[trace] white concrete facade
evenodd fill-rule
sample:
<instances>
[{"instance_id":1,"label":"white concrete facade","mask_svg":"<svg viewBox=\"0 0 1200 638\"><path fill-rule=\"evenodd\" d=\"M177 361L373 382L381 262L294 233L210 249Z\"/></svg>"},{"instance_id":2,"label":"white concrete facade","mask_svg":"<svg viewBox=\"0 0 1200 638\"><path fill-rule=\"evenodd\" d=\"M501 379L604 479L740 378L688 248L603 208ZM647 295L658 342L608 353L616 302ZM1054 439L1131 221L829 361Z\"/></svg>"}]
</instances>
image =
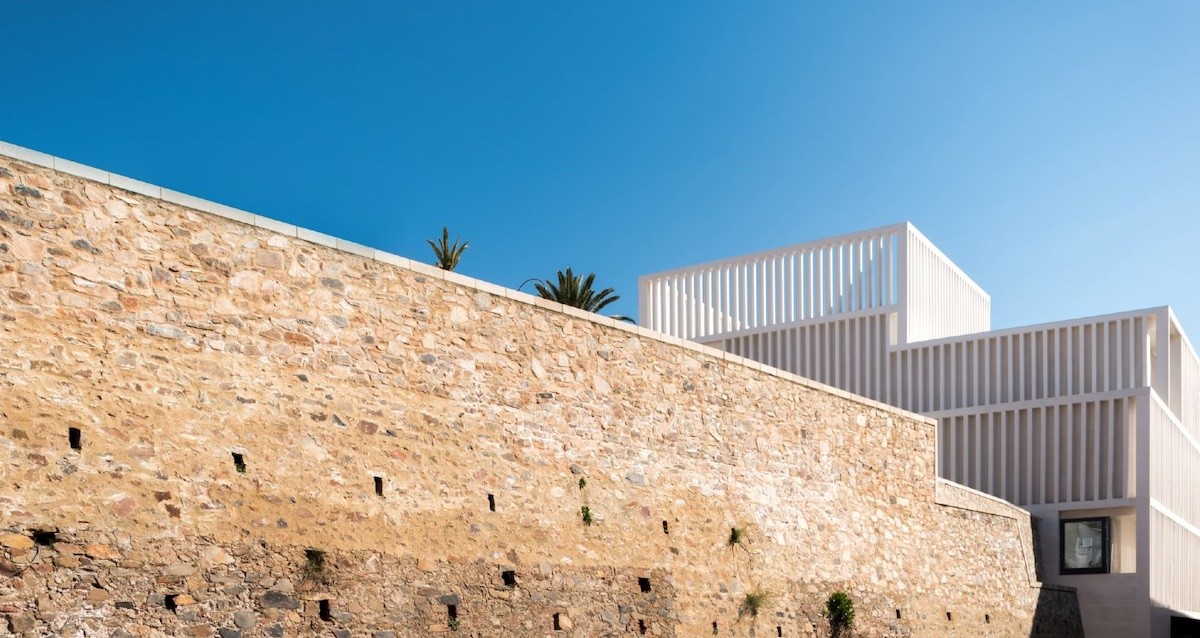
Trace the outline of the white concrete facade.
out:
<instances>
[{"instance_id":1,"label":"white concrete facade","mask_svg":"<svg viewBox=\"0 0 1200 638\"><path fill-rule=\"evenodd\" d=\"M1191 635L1195 627L1179 628L1200 619L1200 361L1169 306L1003 330L990 330L990 297L910 223L901 224L645 276L639 279L639 317L642 326L715 347L876 400L938 418L939 475L1025 507L1038 517L1043 581L1077 587L1087 636L1158 636ZM1060 522L1075 519L1105 520L1108 557L1102 573L1060 573L1065 561L1096 561L1074 553L1093 551L1091 531ZM1060 552L1060 529L1076 543L1071 551Z\"/></svg>"}]
</instances>

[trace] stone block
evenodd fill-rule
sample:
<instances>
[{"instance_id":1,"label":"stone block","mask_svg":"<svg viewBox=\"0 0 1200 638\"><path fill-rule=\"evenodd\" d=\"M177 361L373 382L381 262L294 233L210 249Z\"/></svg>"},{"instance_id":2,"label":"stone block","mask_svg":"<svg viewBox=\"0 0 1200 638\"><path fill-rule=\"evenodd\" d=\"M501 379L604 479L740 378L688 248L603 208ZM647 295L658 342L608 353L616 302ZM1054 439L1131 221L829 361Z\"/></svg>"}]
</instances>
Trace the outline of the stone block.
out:
<instances>
[{"instance_id":1,"label":"stone block","mask_svg":"<svg viewBox=\"0 0 1200 638\"><path fill-rule=\"evenodd\" d=\"M28 536L20 534L5 534L0 536L0 546L18 551L31 549L34 545L33 539Z\"/></svg>"}]
</instances>

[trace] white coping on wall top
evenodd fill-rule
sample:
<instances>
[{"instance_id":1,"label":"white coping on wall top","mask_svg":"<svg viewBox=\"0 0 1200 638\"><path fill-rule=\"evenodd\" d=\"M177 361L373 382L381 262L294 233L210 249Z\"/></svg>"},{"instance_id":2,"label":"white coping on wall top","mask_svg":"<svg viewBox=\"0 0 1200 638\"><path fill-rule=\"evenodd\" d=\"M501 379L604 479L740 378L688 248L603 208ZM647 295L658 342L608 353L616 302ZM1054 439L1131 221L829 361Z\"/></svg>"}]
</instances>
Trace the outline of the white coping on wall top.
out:
<instances>
[{"instance_id":1,"label":"white coping on wall top","mask_svg":"<svg viewBox=\"0 0 1200 638\"><path fill-rule=\"evenodd\" d=\"M573 308L532 295L442 269L420 262L259 215L64 159L0 140L0 155L171 203L326 247L410 270L458 285L631 333L641 337L685 348L710 357L741 365L801 385L815 389L883 411L899 415L935 427L936 419L888 405L708 346L643 328L634 324Z\"/></svg>"}]
</instances>

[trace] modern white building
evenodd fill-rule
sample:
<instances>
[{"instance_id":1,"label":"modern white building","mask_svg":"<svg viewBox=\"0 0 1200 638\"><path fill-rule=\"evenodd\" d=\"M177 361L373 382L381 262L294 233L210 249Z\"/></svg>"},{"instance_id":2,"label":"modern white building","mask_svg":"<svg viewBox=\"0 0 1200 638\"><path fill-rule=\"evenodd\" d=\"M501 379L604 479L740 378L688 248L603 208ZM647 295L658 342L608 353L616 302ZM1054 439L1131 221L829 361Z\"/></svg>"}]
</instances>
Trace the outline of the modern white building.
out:
<instances>
[{"instance_id":1,"label":"modern white building","mask_svg":"<svg viewBox=\"0 0 1200 638\"><path fill-rule=\"evenodd\" d=\"M1077 587L1088 637L1200 636L1200 360L1168 306L1010 329L990 330L990 297L910 223L901 224L644 276L639 280L639 322L645 327L712 346L887 403L938 418L939 475L1024 506L1037 517L1043 581Z\"/></svg>"}]
</instances>

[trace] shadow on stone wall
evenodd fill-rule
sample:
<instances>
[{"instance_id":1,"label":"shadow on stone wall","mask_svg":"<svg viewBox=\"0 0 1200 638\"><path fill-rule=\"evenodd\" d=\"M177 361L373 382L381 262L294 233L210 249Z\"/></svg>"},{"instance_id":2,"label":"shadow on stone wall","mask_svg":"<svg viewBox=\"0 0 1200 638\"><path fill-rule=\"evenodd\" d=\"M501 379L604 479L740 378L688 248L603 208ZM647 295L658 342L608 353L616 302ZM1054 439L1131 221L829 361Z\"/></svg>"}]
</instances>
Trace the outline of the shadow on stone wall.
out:
<instances>
[{"instance_id":1,"label":"shadow on stone wall","mask_svg":"<svg viewBox=\"0 0 1200 638\"><path fill-rule=\"evenodd\" d=\"M1030 637L1041 638L1081 637L1084 635L1075 588L1042 585L1036 604Z\"/></svg>"},{"instance_id":2,"label":"shadow on stone wall","mask_svg":"<svg viewBox=\"0 0 1200 638\"><path fill-rule=\"evenodd\" d=\"M1032 545L1035 575L1038 582L1044 582L1043 571L1042 567L1043 563L1043 559L1041 543L1040 518L1031 514L1030 519Z\"/></svg>"}]
</instances>

